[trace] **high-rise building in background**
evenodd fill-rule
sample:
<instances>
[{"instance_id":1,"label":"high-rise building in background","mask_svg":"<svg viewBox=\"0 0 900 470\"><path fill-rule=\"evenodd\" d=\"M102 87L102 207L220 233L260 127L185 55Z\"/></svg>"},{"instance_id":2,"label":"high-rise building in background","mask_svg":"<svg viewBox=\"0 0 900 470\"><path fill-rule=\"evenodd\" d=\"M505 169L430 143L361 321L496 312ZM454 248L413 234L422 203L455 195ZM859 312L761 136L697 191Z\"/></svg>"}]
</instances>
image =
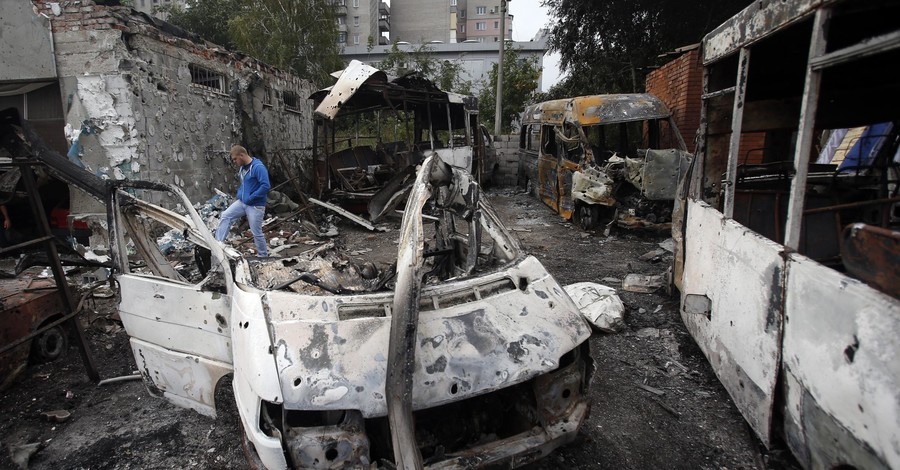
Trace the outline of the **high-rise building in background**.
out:
<instances>
[{"instance_id":1,"label":"high-rise building in background","mask_svg":"<svg viewBox=\"0 0 900 470\"><path fill-rule=\"evenodd\" d=\"M388 44L388 39L384 34L390 30L390 7L384 2L380 0L334 0L338 24L338 42L343 45L350 46L362 46Z\"/></svg>"},{"instance_id":2,"label":"high-rise building in background","mask_svg":"<svg viewBox=\"0 0 900 470\"><path fill-rule=\"evenodd\" d=\"M506 35L501 34L501 15L500 0L459 0L458 13L459 22L457 28L457 36L461 42L465 41L490 42L498 42L502 35L507 39L512 39L513 23L513 16L507 13L505 21Z\"/></svg>"},{"instance_id":3,"label":"high-rise building in background","mask_svg":"<svg viewBox=\"0 0 900 470\"><path fill-rule=\"evenodd\" d=\"M400 50L408 52L421 51L422 44L435 60L457 62L461 67L461 79L472 83L472 91L476 94L487 84L490 70L498 61L498 50L501 37L511 40L512 36L513 15L507 14L504 27L506 35L500 33L500 0L391 0L390 9L384 5L385 26L381 31L383 40L371 47L363 41L357 44L350 40L343 44L342 56L347 62L354 59L376 66L390 55L392 44L397 44ZM541 29L531 41L513 42L512 46L521 59L536 59L541 67L547 48L546 30ZM368 0L344 0L352 2Z\"/></svg>"},{"instance_id":4,"label":"high-rise building in background","mask_svg":"<svg viewBox=\"0 0 900 470\"><path fill-rule=\"evenodd\" d=\"M159 11L159 7L166 7L174 5L178 5L182 7L186 6L186 0L132 0L133 8L149 15L157 17L164 20L168 20L168 13Z\"/></svg>"},{"instance_id":5,"label":"high-rise building in background","mask_svg":"<svg viewBox=\"0 0 900 470\"><path fill-rule=\"evenodd\" d=\"M505 36L500 32L500 0L392 0L391 5L392 10L390 36L390 42L406 42L414 44L431 43L454 43L467 41L488 42L498 42L502 36L511 40L512 32L513 16L507 13Z\"/></svg>"}]
</instances>

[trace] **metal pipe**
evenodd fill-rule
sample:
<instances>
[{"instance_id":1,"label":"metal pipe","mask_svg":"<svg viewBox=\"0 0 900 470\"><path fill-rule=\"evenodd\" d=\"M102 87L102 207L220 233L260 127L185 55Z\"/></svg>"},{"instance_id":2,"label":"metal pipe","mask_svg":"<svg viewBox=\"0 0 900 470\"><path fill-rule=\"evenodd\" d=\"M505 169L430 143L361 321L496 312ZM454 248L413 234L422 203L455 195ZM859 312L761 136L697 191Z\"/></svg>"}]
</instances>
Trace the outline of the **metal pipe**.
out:
<instances>
[{"instance_id":1,"label":"metal pipe","mask_svg":"<svg viewBox=\"0 0 900 470\"><path fill-rule=\"evenodd\" d=\"M138 380L142 379L142 374L133 374L131 375L121 376L102 380L98 382L98 386L106 385L107 384L125 381Z\"/></svg>"}]
</instances>

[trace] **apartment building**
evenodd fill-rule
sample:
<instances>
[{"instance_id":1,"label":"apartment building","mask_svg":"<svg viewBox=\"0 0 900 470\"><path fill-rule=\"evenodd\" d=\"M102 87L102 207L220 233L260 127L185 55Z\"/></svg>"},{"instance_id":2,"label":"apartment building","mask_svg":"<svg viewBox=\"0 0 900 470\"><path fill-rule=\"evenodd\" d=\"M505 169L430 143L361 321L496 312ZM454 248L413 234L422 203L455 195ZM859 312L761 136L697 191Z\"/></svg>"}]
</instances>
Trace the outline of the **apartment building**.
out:
<instances>
[{"instance_id":1,"label":"apartment building","mask_svg":"<svg viewBox=\"0 0 900 470\"><path fill-rule=\"evenodd\" d=\"M134 9L149 15L157 17L164 20L168 19L168 13L163 11L159 11L159 7L167 7L177 5L181 6L183 8L187 4L186 0L132 0L131 4Z\"/></svg>"},{"instance_id":2,"label":"apartment building","mask_svg":"<svg viewBox=\"0 0 900 470\"><path fill-rule=\"evenodd\" d=\"M392 0L392 19L390 42L407 42L412 44L435 43L455 43L467 41L476 42L498 42L501 36L500 25L500 0ZM512 15L507 14L506 25L506 39L512 38Z\"/></svg>"},{"instance_id":3,"label":"apartment building","mask_svg":"<svg viewBox=\"0 0 900 470\"><path fill-rule=\"evenodd\" d=\"M505 34L501 34L501 9L500 0L458 0L458 17L457 36L461 42L465 41L474 42L498 42L502 36L508 39L512 39L513 23L514 15L509 15L507 10L504 28L506 30Z\"/></svg>"},{"instance_id":4,"label":"apartment building","mask_svg":"<svg viewBox=\"0 0 900 470\"><path fill-rule=\"evenodd\" d=\"M347 46L362 46L388 44L388 38L382 35L390 30L390 8L385 2L378 0L335 0L338 25L338 43Z\"/></svg>"}]
</instances>

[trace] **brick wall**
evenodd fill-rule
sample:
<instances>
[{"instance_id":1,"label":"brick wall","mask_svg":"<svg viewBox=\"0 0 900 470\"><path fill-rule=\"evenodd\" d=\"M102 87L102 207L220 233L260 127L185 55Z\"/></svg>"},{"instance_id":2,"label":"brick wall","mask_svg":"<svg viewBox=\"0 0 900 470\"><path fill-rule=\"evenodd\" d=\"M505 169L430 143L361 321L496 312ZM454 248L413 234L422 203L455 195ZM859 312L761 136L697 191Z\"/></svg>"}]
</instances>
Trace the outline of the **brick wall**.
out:
<instances>
[{"instance_id":1,"label":"brick wall","mask_svg":"<svg viewBox=\"0 0 900 470\"><path fill-rule=\"evenodd\" d=\"M701 100L703 72L698 47L685 53L647 75L645 84L647 92L659 97L671 111L675 122L686 143L688 151L693 153L695 149L695 137L700 121Z\"/></svg>"},{"instance_id":2,"label":"brick wall","mask_svg":"<svg viewBox=\"0 0 900 470\"><path fill-rule=\"evenodd\" d=\"M689 152L695 153L696 135L699 127L702 102L703 72L699 48L694 48L647 75L645 84L647 92L659 97L671 111L675 122L684 139ZM762 149L766 142L764 133L750 133L742 135L739 150L739 163L761 163L763 155Z\"/></svg>"}]
</instances>

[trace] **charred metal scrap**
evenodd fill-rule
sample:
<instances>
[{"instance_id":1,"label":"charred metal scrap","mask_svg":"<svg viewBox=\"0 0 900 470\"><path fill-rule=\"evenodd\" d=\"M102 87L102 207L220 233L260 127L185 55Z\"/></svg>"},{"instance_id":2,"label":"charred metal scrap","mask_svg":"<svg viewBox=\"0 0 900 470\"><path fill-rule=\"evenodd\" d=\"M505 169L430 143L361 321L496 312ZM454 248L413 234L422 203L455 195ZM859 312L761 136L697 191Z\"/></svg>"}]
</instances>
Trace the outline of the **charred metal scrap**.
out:
<instances>
[{"instance_id":1,"label":"charred metal scrap","mask_svg":"<svg viewBox=\"0 0 900 470\"><path fill-rule=\"evenodd\" d=\"M668 229L677 180L685 171L690 161L684 142L674 123L670 112L658 98L648 94L617 94L585 96L543 102L528 106L524 112L520 143L520 184L530 186L535 195L565 218L573 220L587 229L596 228L601 222L629 228Z\"/></svg>"},{"instance_id":2,"label":"charred metal scrap","mask_svg":"<svg viewBox=\"0 0 900 470\"><path fill-rule=\"evenodd\" d=\"M383 267L345 257L340 239L288 258L248 259L216 241L184 194L174 186L141 184L142 195L160 189L182 201L184 216L157 208L124 191L130 183L122 183L110 197L112 242L122 293L120 316L131 339L135 359L150 393L214 417L214 391L221 378L230 374L251 458L267 468L475 468L495 465L520 466L573 439L589 410L587 392L593 368L587 345L591 330L570 298L534 257L526 256L487 202L473 176L430 152L413 175L400 228L396 262ZM137 253L129 255L126 240L146 238L157 224L176 229L212 253L210 267L200 279L182 275L184 268L167 269L154 243L135 243ZM397 233L371 235L397 237Z\"/></svg>"},{"instance_id":3,"label":"charred metal scrap","mask_svg":"<svg viewBox=\"0 0 900 470\"><path fill-rule=\"evenodd\" d=\"M357 61L351 61L347 68L335 74L339 79L332 87L318 91L311 96L316 106L316 129L314 137L314 158L318 163L318 192L338 201L346 208L359 213L369 212L370 221L375 221L398 205L408 193L415 167L433 153L452 166L472 173L480 184L489 181L497 164L495 154L483 127L477 124L477 101L473 98L443 91L416 72L392 79L384 72Z\"/></svg>"}]
</instances>

